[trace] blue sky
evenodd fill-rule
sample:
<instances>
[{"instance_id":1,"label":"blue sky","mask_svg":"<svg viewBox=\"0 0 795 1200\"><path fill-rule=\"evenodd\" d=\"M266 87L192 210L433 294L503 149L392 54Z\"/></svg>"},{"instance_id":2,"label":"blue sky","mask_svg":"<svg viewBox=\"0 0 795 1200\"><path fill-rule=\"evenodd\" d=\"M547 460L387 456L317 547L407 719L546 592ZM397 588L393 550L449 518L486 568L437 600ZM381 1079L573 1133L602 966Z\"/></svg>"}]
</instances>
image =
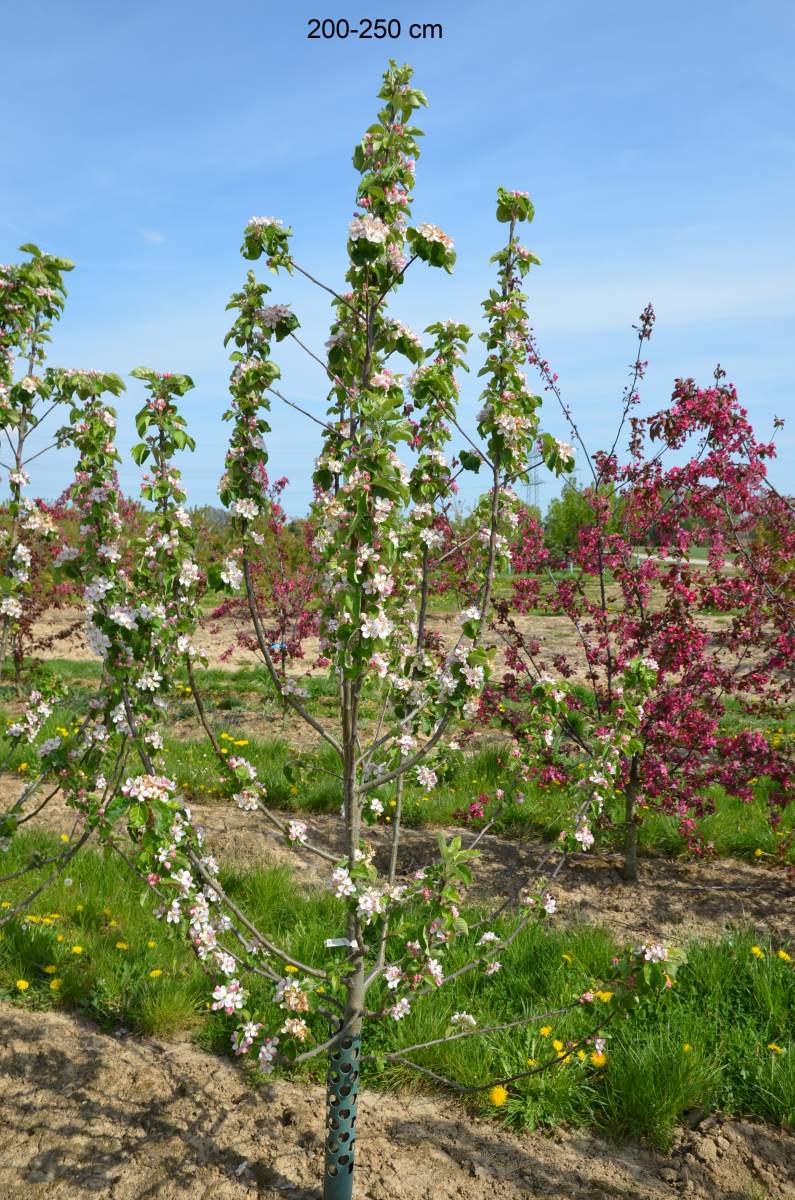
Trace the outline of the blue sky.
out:
<instances>
[{"instance_id":1,"label":"blue sky","mask_svg":"<svg viewBox=\"0 0 795 1200\"><path fill-rule=\"evenodd\" d=\"M528 279L533 325L587 439L594 447L610 443L633 346L631 325L649 299L658 313L643 398L646 411L663 406L677 375L708 382L716 360L729 372L760 433L791 413L771 478L792 492L795 425L792 396L795 301L795 80L791 68L795 7L787 2L673 1L664 6L580 0L502 4L393 4L380 15L443 22L441 41L307 41L308 17L347 16L355 25L367 7L278 5L262 0L139 0L134 4L41 0L36 5L5 5L3 72L7 114L0 210L0 260L11 260L24 240L76 260L66 313L55 335L50 362L127 372L139 364L192 374L197 386L184 403L198 450L183 464L192 503L215 502L225 443L227 299L247 270L239 252L242 227L251 215L276 215L293 226L296 259L332 285L340 283L356 179L349 156L374 113L379 76L389 55L410 63L431 104L418 121L427 132L418 168L414 218L438 223L455 239L459 262L453 277L415 266L393 313L419 331L435 319L453 317L480 328L480 302L492 279L488 259L505 233L492 217L497 184L529 190L538 212L524 239L544 263ZM272 473L291 477L288 509L305 512L315 435L303 417L276 407L270 444ZM299 280L275 280L274 301L293 303L310 346L321 349L328 332L325 296ZM279 348L284 392L319 413L324 408L324 376L300 351ZM70 480L70 462L56 455L40 459L32 490L52 497ZM141 386L134 380L119 405L122 449L131 446ZM476 410L478 358L462 395L465 420ZM549 401L545 426L566 437L566 426ZM134 491L138 470L126 463L121 481ZM546 502L557 489L547 480L539 497Z\"/></svg>"}]
</instances>

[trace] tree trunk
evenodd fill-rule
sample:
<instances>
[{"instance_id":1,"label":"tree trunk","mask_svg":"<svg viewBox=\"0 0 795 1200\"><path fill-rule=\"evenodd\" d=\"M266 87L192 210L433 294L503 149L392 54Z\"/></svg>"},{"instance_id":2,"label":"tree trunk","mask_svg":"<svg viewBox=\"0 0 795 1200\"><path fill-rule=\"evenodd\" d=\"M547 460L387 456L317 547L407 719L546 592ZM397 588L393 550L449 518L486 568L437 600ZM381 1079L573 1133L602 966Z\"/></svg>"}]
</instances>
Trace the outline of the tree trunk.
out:
<instances>
[{"instance_id":1,"label":"tree trunk","mask_svg":"<svg viewBox=\"0 0 795 1200\"><path fill-rule=\"evenodd\" d=\"M639 787L638 756L634 755L631 763L630 774L625 793L625 831L623 877L626 881L633 881L637 880L638 862L638 828L639 820L636 813L636 803Z\"/></svg>"}]
</instances>

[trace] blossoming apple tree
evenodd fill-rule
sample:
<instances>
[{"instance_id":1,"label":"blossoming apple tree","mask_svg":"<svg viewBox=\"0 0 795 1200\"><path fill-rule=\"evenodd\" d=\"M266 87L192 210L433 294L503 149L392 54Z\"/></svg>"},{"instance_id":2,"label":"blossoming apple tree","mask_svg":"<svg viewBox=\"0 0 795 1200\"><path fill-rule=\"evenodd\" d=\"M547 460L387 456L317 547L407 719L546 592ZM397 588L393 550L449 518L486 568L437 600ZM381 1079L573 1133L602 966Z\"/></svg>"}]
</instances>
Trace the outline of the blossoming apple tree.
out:
<instances>
[{"instance_id":1,"label":"blossoming apple tree","mask_svg":"<svg viewBox=\"0 0 795 1200\"><path fill-rule=\"evenodd\" d=\"M430 347L386 309L415 263L451 271L456 257L452 240L432 223L410 224L418 131L410 121L426 98L412 86L410 68L389 65L380 94L383 106L353 155L360 177L355 214L348 228L346 290L330 291L334 315L326 356L314 355L329 391L325 415L307 414L320 430L312 520L314 561L320 580L321 663L338 685L338 720L324 723L315 715L300 683L280 669L258 586L274 503L268 487L266 445L272 399L297 406L279 390L273 343L298 338L299 320L288 305L268 303L269 287L251 272L232 300L231 437L220 491L233 519L234 539L226 557L209 572L212 586L244 595L255 643L278 696L335 755L344 846L342 855L314 835L306 822L274 812L252 762L223 754L204 708L194 639L200 574L183 485L172 456L193 446L177 404L193 385L188 377L136 370L149 395L135 422L141 439L132 455L147 471L141 492L152 513L130 569L121 564L114 411L107 400L123 388L119 377L87 371L53 371L49 383L71 412L67 436L79 454L74 496L81 512L81 545L63 547L60 569L85 591L88 641L103 662L103 680L82 721L68 737L39 739L52 699L35 695L8 736L37 744L42 771L2 819L7 839L59 788L75 811L81 835L49 863L56 872L95 830L156 893L159 917L188 938L211 977L212 1008L229 1016L232 1047L264 1070L329 1055L324 1197L351 1197L359 1072L371 1024L402 1021L413 1008L463 974L478 973L484 984L500 970L501 953L556 905L549 888L555 867L499 904L500 930L468 927L461 905L477 856L477 844L440 838L436 860L407 874L400 848L403 787L409 777L432 789L456 723L474 716L489 673L490 649L484 644L496 571L505 563L521 507L512 489L539 448L548 468L558 473L570 466L569 450L539 429L539 402L522 374L528 325L520 282L536 259L519 241L517 229L533 215L526 193L498 189L497 219L507 227L507 241L495 256L499 280L486 299L484 387L475 437L464 433L457 420L458 379L471 331L442 320L429 326ZM316 959L304 962L284 940L262 929L226 890L185 799L160 767L165 699L180 669L186 670L229 804L258 814L297 854L321 858L342 915ZM471 597L450 643L430 636L427 627L430 581L458 471L478 467L489 480L469 550ZM652 993L669 984L676 965L662 946L643 945L615 964L613 1019L643 990ZM279 272L309 274L293 255L290 229L274 218L254 218L244 230L243 254ZM411 1055L438 1041L487 1035L474 1014L459 1011L447 1022L440 1014L439 1037L384 1056L434 1075ZM390 843L386 870L379 871L366 830L389 813ZM446 950L464 938L471 957L453 970L445 967ZM273 990L267 1013L256 1011L252 981L265 981ZM378 700L375 727L361 719L365 689ZM468 444L451 466L447 457L454 427ZM470 1089L436 1077L466 1093L532 1075L535 1068ZM408 360L408 379L393 367L396 357ZM588 993L571 999L571 1008L594 1003ZM414 453L411 466L398 457L401 444ZM604 1023L595 1017L589 1037L597 1039Z\"/></svg>"},{"instance_id":2,"label":"blossoming apple tree","mask_svg":"<svg viewBox=\"0 0 795 1200\"><path fill-rule=\"evenodd\" d=\"M59 401L43 368L52 325L62 314L66 293L63 277L74 266L68 260L41 252L37 246L28 243L20 248L28 257L25 262L0 266L0 424L4 439L3 453L10 455L10 461L0 461L7 474L11 498L7 508L9 525L2 532L2 572L0 576L0 679L9 648L19 668L21 657L21 628L24 617L29 617L36 590L31 584L46 563L42 548L54 537L55 525L47 506L24 495L24 489L30 482L27 467L57 445L57 441L33 450L30 446L31 436L40 432Z\"/></svg>"}]
</instances>

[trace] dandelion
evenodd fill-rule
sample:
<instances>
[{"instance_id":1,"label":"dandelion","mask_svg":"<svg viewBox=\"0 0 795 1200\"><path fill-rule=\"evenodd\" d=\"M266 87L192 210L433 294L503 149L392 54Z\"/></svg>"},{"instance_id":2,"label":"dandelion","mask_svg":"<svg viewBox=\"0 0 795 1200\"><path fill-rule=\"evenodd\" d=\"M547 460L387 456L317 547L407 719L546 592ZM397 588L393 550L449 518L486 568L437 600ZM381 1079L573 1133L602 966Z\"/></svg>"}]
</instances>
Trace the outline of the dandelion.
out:
<instances>
[{"instance_id":1,"label":"dandelion","mask_svg":"<svg viewBox=\"0 0 795 1200\"><path fill-rule=\"evenodd\" d=\"M57 991L61 988L62 982L61 978L53 978L50 982L49 986L50 990Z\"/></svg>"},{"instance_id":2,"label":"dandelion","mask_svg":"<svg viewBox=\"0 0 795 1200\"><path fill-rule=\"evenodd\" d=\"M605 1066L607 1059L605 1052L599 1052L593 1051L590 1056L590 1060L593 1065L598 1068L601 1068Z\"/></svg>"},{"instance_id":3,"label":"dandelion","mask_svg":"<svg viewBox=\"0 0 795 1200\"><path fill-rule=\"evenodd\" d=\"M295 965L287 964L284 969L286 973L294 974L298 972L298 969Z\"/></svg>"},{"instance_id":4,"label":"dandelion","mask_svg":"<svg viewBox=\"0 0 795 1200\"><path fill-rule=\"evenodd\" d=\"M159 978L163 973L161 969L155 968L149 972L149 977L154 979L155 978Z\"/></svg>"},{"instance_id":5,"label":"dandelion","mask_svg":"<svg viewBox=\"0 0 795 1200\"><path fill-rule=\"evenodd\" d=\"M767 1044L767 1048L777 1055L784 1053L783 1048L777 1044L773 1042Z\"/></svg>"},{"instance_id":6,"label":"dandelion","mask_svg":"<svg viewBox=\"0 0 795 1200\"><path fill-rule=\"evenodd\" d=\"M71 952L76 955L79 955L83 953L83 946L78 944L71 947Z\"/></svg>"},{"instance_id":7,"label":"dandelion","mask_svg":"<svg viewBox=\"0 0 795 1200\"><path fill-rule=\"evenodd\" d=\"M562 955L562 959L569 964L573 963L573 959L571 955L565 952Z\"/></svg>"},{"instance_id":8,"label":"dandelion","mask_svg":"<svg viewBox=\"0 0 795 1200\"><path fill-rule=\"evenodd\" d=\"M756 848L754 852L754 856L757 860L762 857L764 852L761 848Z\"/></svg>"},{"instance_id":9,"label":"dandelion","mask_svg":"<svg viewBox=\"0 0 795 1200\"><path fill-rule=\"evenodd\" d=\"M790 954L782 948L776 951L776 956L784 962L788 962L792 961Z\"/></svg>"},{"instance_id":10,"label":"dandelion","mask_svg":"<svg viewBox=\"0 0 795 1200\"><path fill-rule=\"evenodd\" d=\"M127 942L120 940L116 942L116 948L119 950L125 951L129 949L129 946Z\"/></svg>"},{"instance_id":11,"label":"dandelion","mask_svg":"<svg viewBox=\"0 0 795 1200\"><path fill-rule=\"evenodd\" d=\"M490 1103L496 1107L500 1107L504 1105L508 1098L508 1091L501 1085L496 1085L490 1089L488 1094Z\"/></svg>"},{"instance_id":12,"label":"dandelion","mask_svg":"<svg viewBox=\"0 0 795 1200\"><path fill-rule=\"evenodd\" d=\"M614 993L611 991L597 990L594 994L597 1000L603 1003L609 1003L611 1000Z\"/></svg>"},{"instance_id":13,"label":"dandelion","mask_svg":"<svg viewBox=\"0 0 795 1200\"><path fill-rule=\"evenodd\" d=\"M542 1037L548 1037L552 1031L552 1027L548 1025L540 1027L539 1032Z\"/></svg>"},{"instance_id":14,"label":"dandelion","mask_svg":"<svg viewBox=\"0 0 795 1200\"><path fill-rule=\"evenodd\" d=\"M682 1049L684 1053L690 1053L692 1050L692 1045L689 1043L683 1043Z\"/></svg>"},{"instance_id":15,"label":"dandelion","mask_svg":"<svg viewBox=\"0 0 795 1200\"><path fill-rule=\"evenodd\" d=\"M558 1039L554 1039L552 1043L553 1049L559 1053L563 1051L564 1045L562 1041Z\"/></svg>"},{"instance_id":16,"label":"dandelion","mask_svg":"<svg viewBox=\"0 0 795 1200\"><path fill-rule=\"evenodd\" d=\"M55 974L57 970L57 966L52 964L43 967L44 973L49 974Z\"/></svg>"},{"instance_id":17,"label":"dandelion","mask_svg":"<svg viewBox=\"0 0 795 1200\"><path fill-rule=\"evenodd\" d=\"M147 942L147 947L150 948L155 948L157 944L157 942L153 939L149 939Z\"/></svg>"},{"instance_id":18,"label":"dandelion","mask_svg":"<svg viewBox=\"0 0 795 1200\"><path fill-rule=\"evenodd\" d=\"M760 960L764 958L764 953L760 946L754 944L751 948L751 954L755 957Z\"/></svg>"},{"instance_id":19,"label":"dandelion","mask_svg":"<svg viewBox=\"0 0 795 1200\"><path fill-rule=\"evenodd\" d=\"M70 839L68 834L64 833L63 832L60 836L60 838L61 842L68 843Z\"/></svg>"},{"instance_id":20,"label":"dandelion","mask_svg":"<svg viewBox=\"0 0 795 1200\"><path fill-rule=\"evenodd\" d=\"M16 980L16 987L19 991L23 992L27 990L30 986L28 981L23 979Z\"/></svg>"}]
</instances>

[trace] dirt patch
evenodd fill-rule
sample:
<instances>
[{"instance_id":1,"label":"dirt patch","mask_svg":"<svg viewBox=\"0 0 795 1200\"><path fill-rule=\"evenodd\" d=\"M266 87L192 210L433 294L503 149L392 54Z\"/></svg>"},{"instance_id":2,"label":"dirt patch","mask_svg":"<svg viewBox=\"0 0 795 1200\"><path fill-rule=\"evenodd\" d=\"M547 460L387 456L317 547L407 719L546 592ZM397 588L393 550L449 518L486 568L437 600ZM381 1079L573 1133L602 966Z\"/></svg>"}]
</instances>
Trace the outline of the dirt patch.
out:
<instances>
[{"instance_id":1,"label":"dirt patch","mask_svg":"<svg viewBox=\"0 0 795 1200\"><path fill-rule=\"evenodd\" d=\"M277 1080L255 1092L234 1063L209 1056L193 1045L104 1035L82 1020L59 1013L35 1013L4 1006L0 1008L0 1091L4 1116L0 1132L0 1196L22 1200L76 1200L90 1195L117 1200L274 1200L278 1197L319 1200L323 1129L323 1089ZM582 1131L516 1135L491 1122L475 1120L452 1102L411 1094L393 1095L364 1091L360 1103L356 1200L516 1200L542 1196L551 1200L652 1200L683 1195L699 1200L747 1200L753 1195L779 1200L795 1198L795 1135L747 1122L708 1118L698 1128L681 1132L670 1157L633 1145L613 1146Z\"/></svg>"},{"instance_id":2,"label":"dirt patch","mask_svg":"<svg viewBox=\"0 0 795 1200\"><path fill-rule=\"evenodd\" d=\"M528 614L516 616L516 625L524 636L538 640L542 659L550 666L557 655L563 655L569 659L573 668L572 680L582 683L587 681L582 644L577 630L565 615ZM233 669L262 663L260 652L237 646L237 637L242 630L251 635L250 625L227 615L216 621L204 615L192 640L211 666ZM55 639L51 649L41 655L43 659L66 657L79 661L98 661L87 646L82 627L83 610L75 607L49 611L33 628L34 639ZM460 633L455 614L430 613L427 618L428 628L450 649ZM290 670L291 675L326 674L326 668L310 668L321 651L318 638L307 638L303 645L304 657L301 665ZM502 652L506 644L495 632L487 632L483 644L498 647L494 668L495 677L500 678L504 669ZM702 615L698 623L713 634L727 627L728 619L721 616ZM81 625L77 631L64 636L78 620Z\"/></svg>"},{"instance_id":3,"label":"dirt patch","mask_svg":"<svg viewBox=\"0 0 795 1200\"><path fill-rule=\"evenodd\" d=\"M719 937L729 924L749 924L779 944L795 942L795 892L783 871L733 860L694 863L658 856L641 859L638 883L628 884L621 879L619 857L571 855L552 886L560 907L555 922L591 922L611 929L619 941L635 942L653 936L678 943L690 937ZM195 823L205 829L208 846L219 859L243 870L259 866L289 866L303 888L326 887L329 865L310 853L290 849L261 813L245 813L230 804L190 804ZM525 841L487 834L478 842L481 853L469 899L480 900L504 897L535 881L543 860L550 869L549 846L538 841ZM408 828L402 832L399 871L404 876L436 857L436 830ZM343 857L345 852L341 822L336 815L299 815L309 823L311 840ZM72 831L76 816L56 795L30 825L59 833ZM391 832L384 826L368 829L367 837L376 850L376 864L383 871L388 865ZM13 776L0 776L0 807L17 797L20 784ZM469 829L444 828L445 835L461 834L465 844L476 836Z\"/></svg>"}]
</instances>

